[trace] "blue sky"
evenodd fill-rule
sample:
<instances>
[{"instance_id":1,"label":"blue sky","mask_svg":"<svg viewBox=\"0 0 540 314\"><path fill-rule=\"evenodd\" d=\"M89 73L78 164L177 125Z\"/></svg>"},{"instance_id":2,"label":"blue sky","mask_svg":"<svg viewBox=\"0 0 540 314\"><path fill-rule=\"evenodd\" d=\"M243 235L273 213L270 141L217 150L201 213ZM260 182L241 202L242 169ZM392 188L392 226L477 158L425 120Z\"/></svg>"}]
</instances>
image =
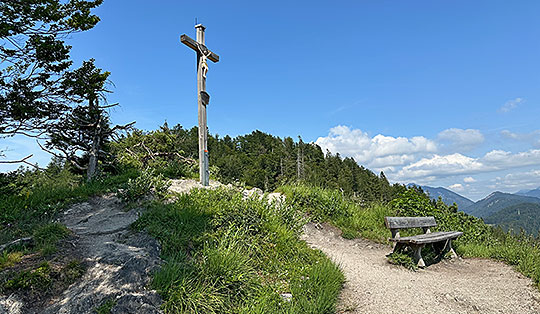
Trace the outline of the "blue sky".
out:
<instances>
[{"instance_id":1,"label":"blue sky","mask_svg":"<svg viewBox=\"0 0 540 314\"><path fill-rule=\"evenodd\" d=\"M235 136L258 129L279 136L301 136L343 156L353 156L360 163L377 172L383 170L391 181L443 186L476 200L495 190L511 192L540 186L540 22L540 1L531 1L185 1L106 0L95 12L102 20L92 31L73 35L69 40L75 65L94 57L98 66L113 73L110 78L116 84L108 102L119 102L121 106L111 113L115 123L137 121L137 128L152 130L165 122L191 127L197 123L195 64L195 52L178 42L182 33L195 37L195 18L206 26L206 45L221 57L220 63L210 63L207 86L212 99L208 109L208 122L211 133ZM47 155L37 152L32 141L18 137L5 140L0 145L8 148L7 157L13 159L35 150L34 162L46 163Z\"/></svg>"}]
</instances>

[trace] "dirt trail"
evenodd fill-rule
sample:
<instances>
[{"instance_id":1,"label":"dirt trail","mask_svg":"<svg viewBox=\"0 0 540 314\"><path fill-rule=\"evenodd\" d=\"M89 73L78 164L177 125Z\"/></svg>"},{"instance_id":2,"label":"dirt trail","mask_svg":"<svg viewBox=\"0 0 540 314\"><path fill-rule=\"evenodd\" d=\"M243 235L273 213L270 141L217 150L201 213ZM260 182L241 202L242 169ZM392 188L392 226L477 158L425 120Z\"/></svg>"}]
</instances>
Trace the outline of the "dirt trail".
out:
<instances>
[{"instance_id":1,"label":"dirt trail","mask_svg":"<svg viewBox=\"0 0 540 314\"><path fill-rule=\"evenodd\" d=\"M347 280L339 302L338 313L497 313L540 313L540 294L529 279L514 271L511 267L496 261L481 259L455 259L438 263L416 272L410 271L402 267L389 264L385 255L392 251L390 247L362 239L348 240L341 237L339 230L327 225L319 226L307 224L304 229L303 238L313 247L321 250L334 261L341 265Z\"/></svg>"},{"instance_id":2,"label":"dirt trail","mask_svg":"<svg viewBox=\"0 0 540 314\"><path fill-rule=\"evenodd\" d=\"M61 220L77 237L76 247L82 256L83 263L87 265L87 271L79 281L68 288L59 298L51 301L51 305L39 313L95 313L95 308L109 300L115 301L111 313L160 313L159 307L162 301L158 294L154 291L147 289L150 274L160 263L158 242L146 234L133 232L128 228L138 217L140 213L139 208L125 211L117 198L110 196L92 198L90 201L75 205L67 210Z\"/></svg>"}]
</instances>

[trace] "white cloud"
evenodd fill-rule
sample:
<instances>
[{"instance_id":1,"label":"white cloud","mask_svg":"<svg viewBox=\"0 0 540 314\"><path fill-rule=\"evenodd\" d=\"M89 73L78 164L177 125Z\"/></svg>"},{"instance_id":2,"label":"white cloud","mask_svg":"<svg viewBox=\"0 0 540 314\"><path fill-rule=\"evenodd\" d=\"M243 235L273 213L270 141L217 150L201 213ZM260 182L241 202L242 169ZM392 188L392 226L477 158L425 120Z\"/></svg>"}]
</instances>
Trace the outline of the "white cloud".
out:
<instances>
[{"instance_id":1,"label":"white cloud","mask_svg":"<svg viewBox=\"0 0 540 314\"><path fill-rule=\"evenodd\" d=\"M520 135L516 133L514 133L508 130L503 130L502 132L501 130L501 135L506 138L510 139L514 139L516 140L520 139Z\"/></svg>"},{"instance_id":2,"label":"white cloud","mask_svg":"<svg viewBox=\"0 0 540 314\"><path fill-rule=\"evenodd\" d=\"M395 176L400 180L408 180L430 176L434 176L438 177L454 175L467 175L485 172L496 171L534 165L540 165L540 150L531 150L524 152L515 153L499 150L494 150L487 153L481 158L468 157L458 153L443 156L439 155L435 155L432 157L427 157L403 167Z\"/></svg>"},{"instance_id":3,"label":"white cloud","mask_svg":"<svg viewBox=\"0 0 540 314\"><path fill-rule=\"evenodd\" d=\"M525 142L530 144L534 147L536 148L540 148L540 130L538 130L528 133L515 133L508 130L504 130L502 131L501 132L501 136L507 139L508 139Z\"/></svg>"},{"instance_id":4,"label":"white cloud","mask_svg":"<svg viewBox=\"0 0 540 314\"><path fill-rule=\"evenodd\" d=\"M475 148L479 145L483 143L485 139L483 135L479 130L475 129L467 129L451 128L443 131L438 134L438 140L441 144L445 145L449 145L453 150L462 152L471 150Z\"/></svg>"},{"instance_id":5,"label":"white cloud","mask_svg":"<svg viewBox=\"0 0 540 314\"><path fill-rule=\"evenodd\" d=\"M472 177L468 176L470 177L466 177L462 180L466 183L473 183L477 181Z\"/></svg>"},{"instance_id":6,"label":"white cloud","mask_svg":"<svg viewBox=\"0 0 540 314\"><path fill-rule=\"evenodd\" d=\"M523 172L516 172L508 174L502 177L497 177L493 180L496 184L493 184L494 189L499 189L502 187L509 189L517 190L524 189L534 189L540 187L540 170L536 169L531 170Z\"/></svg>"},{"instance_id":7,"label":"white cloud","mask_svg":"<svg viewBox=\"0 0 540 314\"><path fill-rule=\"evenodd\" d=\"M515 98L515 99L507 101L504 105L499 108L499 112L505 113L510 111L516 108L518 105L524 101L522 98Z\"/></svg>"},{"instance_id":8,"label":"white cloud","mask_svg":"<svg viewBox=\"0 0 540 314\"><path fill-rule=\"evenodd\" d=\"M478 198L490 185L495 186L497 181L501 185L507 183L511 187L522 182L528 186L540 185L540 179L534 177L534 173L527 173L522 181L518 181L516 177L511 176L503 177L512 169L518 169L524 167L540 167L540 149L532 149L519 152L515 152L499 149L494 149L480 156L469 155L461 151L457 152L447 150L452 146L471 147L483 143L485 139L480 130L451 128L443 131L438 134L435 140L421 136L413 137L393 137L380 134L372 136L365 132L345 126L336 126L330 130L328 136L317 138L316 143L323 149L348 157L352 157L360 164L376 172L383 171L392 182L425 184L426 185L440 184L441 180L446 181L443 185L470 195L473 191ZM491 174L492 179L497 173L501 178L489 183L484 180L477 180L475 174ZM464 180L458 184L454 180ZM506 136L512 136L510 131Z\"/></svg>"},{"instance_id":9,"label":"white cloud","mask_svg":"<svg viewBox=\"0 0 540 314\"><path fill-rule=\"evenodd\" d=\"M514 154L508 151L496 150L491 151L485 154L486 155L479 160L487 166L494 167L499 169L503 169L519 167L527 166L532 165L536 165L540 164L540 149L534 149L528 151L516 153Z\"/></svg>"},{"instance_id":10,"label":"white cloud","mask_svg":"<svg viewBox=\"0 0 540 314\"><path fill-rule=\"evenodd\" d=\"M442 155L435 155L432 157L427 157L404 167L397 173L397 177L401 180L407 180L429 176L438 176L436 177L451 175L475 173L482 170L484 166L478 159L465 156L456 152L455 154L440 156Z\"/></svg>"},{"instance_id":11,"label":"white cloud","mask_svg":"<svg viewBox=\"0 0 540 314\"><path fill-rule=\"evenodd\" d=\"M324 150L328 150L334 153L340 153L341 155L353 157L358 163L371 167L379 168L404 165L418 159L417 155L436 152L437 146L435 142L424 137L420 136L410 138L385 136L381 134L371 137L366 133L358 129L351 129L346 126L336 126L330 130L329 136L324 137L320 137L314 142Z\"/></svg>"},{"instance_id":12,"label":"white cloud","mask_svg":"<svg viewBox=\"0 0 540 314\"><path fill-rule=\"evenodd\" d=\"M456 191L463 191L464 189L463 185L458 183L448 186L449 189Z\"/></svg>"}]
</instances>

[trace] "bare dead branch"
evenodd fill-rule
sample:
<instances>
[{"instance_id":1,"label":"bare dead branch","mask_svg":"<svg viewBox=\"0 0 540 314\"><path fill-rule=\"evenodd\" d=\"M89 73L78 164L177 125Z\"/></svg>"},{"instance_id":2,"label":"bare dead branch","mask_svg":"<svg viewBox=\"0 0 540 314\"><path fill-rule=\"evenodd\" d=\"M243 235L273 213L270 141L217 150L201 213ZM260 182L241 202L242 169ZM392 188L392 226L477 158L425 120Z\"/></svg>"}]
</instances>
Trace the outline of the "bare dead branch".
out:
<instances>
[{"instance_id":1,"label":"bare dead branch","mask_svg":"<svg viewBox=\"0 0 540 314\"><path fill-rule=\"evenodd\" d=\"M31 154L19 160L12 160L4 161L0 161L0 163L7 164L24 163L30 158L33 157L33 154Z\"/></svg>"}]
</instances>

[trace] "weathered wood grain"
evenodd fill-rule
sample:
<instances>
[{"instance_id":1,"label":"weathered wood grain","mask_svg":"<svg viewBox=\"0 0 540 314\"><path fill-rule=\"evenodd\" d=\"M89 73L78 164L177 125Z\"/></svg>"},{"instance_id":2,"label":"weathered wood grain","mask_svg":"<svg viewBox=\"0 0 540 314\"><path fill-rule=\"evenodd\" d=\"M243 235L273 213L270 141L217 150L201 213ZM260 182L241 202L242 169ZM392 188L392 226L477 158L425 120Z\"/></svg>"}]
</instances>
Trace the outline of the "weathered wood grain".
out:
<instances>
[{"instance_id":1,"label":"weathered wood grain","mask_svg":"<svg viewBox=\"0 0 540 314\"><path fill-rule=\"evenodd\" d=\"M194 50L198 52L199 50L197 41L194 40L185 34L184 34L180 36L180 41L187 46ZM211 51L203 44L202 46L208 53L205 54L208 56L208 59L214 62L219 62L219 56L213 52Z\"/></svg>"},{"instance_id":2,"label":"weathered wood grain","mask_svg":"<svg viewBox=\"0 0 540 314\"><path fill-rule=\"evenodd\" d=\"M462 232L454 231L448 232L436 232L406 237L392 238L388 241L397 242L411 244L421 244L434 243L444 241L448 239L454 239L462 235Z\"/></svg>"},{"instance_id":3,"label":"weathered wood grain","mask_svg":"<svg viewBox=\"0 0 540 314\"><path fill-rule=\"evenodd\" d=\"M433 227L437 226L437 224L434 217L431 216L427 217L385 217L385 223L387 228L392 229L420 228Z\"/></svg>"}]
</instances>

